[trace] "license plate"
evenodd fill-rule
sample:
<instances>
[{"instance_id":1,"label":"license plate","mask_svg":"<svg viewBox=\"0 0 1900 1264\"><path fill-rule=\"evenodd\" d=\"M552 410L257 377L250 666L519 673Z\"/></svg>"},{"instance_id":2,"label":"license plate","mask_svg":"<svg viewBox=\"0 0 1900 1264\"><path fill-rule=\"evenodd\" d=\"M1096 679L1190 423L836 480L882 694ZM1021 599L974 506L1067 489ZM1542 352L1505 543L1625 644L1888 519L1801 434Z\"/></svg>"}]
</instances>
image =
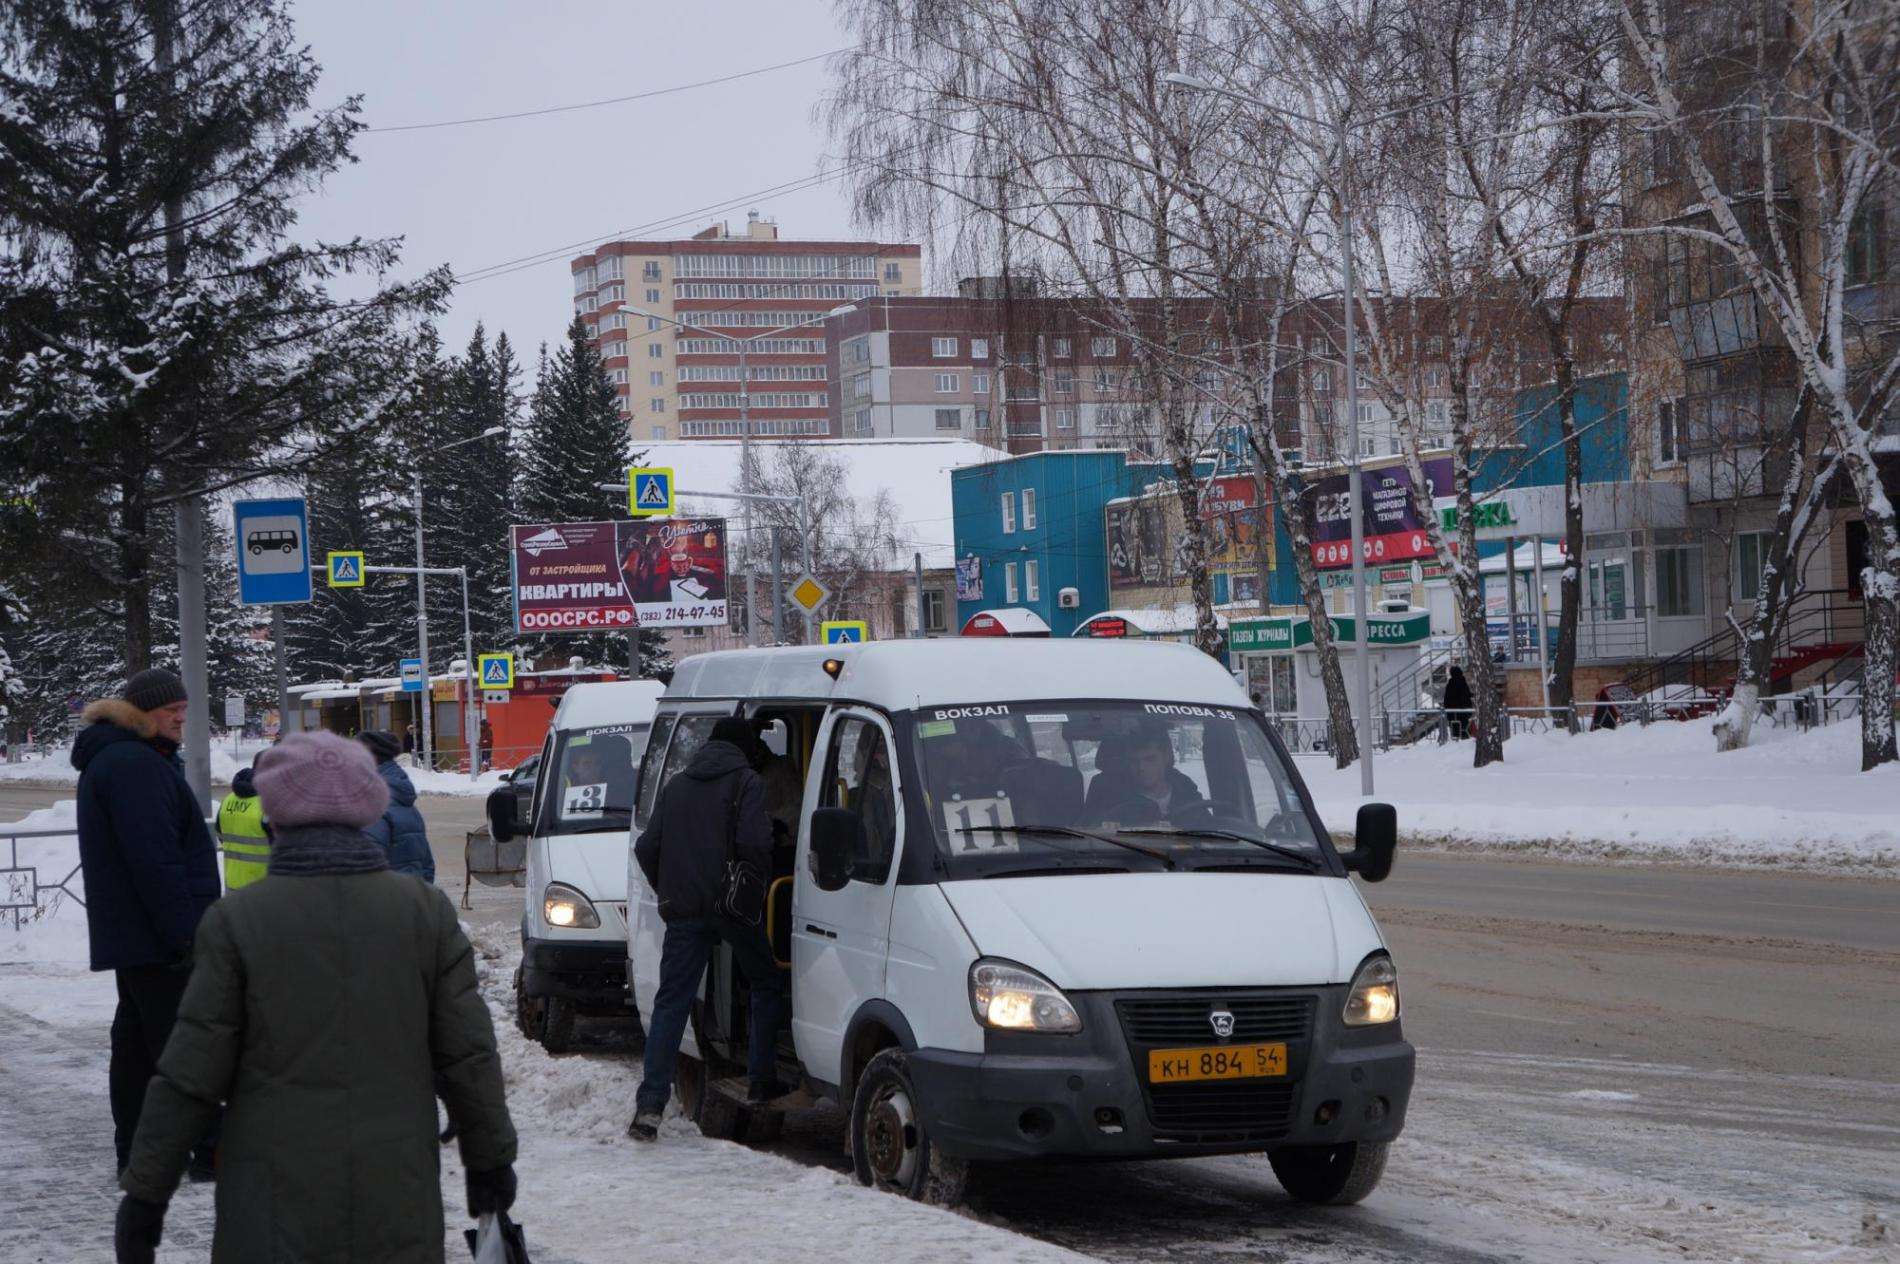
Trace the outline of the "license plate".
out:
<instances>
[{"instance_id":1,"label":"license plate","mask_svg":"<svg viewBox=\"0 0 1900 1264\"><path fill-rule=\"evenodd\" d=\"M1280 1077L1288 1074L1287 1045L1281 1042L1263 1044L1154 1050L1149 1053L1149 1078L1151 1083L1180 1083L1198 1081Z\"/></svg>"}]
</instances>

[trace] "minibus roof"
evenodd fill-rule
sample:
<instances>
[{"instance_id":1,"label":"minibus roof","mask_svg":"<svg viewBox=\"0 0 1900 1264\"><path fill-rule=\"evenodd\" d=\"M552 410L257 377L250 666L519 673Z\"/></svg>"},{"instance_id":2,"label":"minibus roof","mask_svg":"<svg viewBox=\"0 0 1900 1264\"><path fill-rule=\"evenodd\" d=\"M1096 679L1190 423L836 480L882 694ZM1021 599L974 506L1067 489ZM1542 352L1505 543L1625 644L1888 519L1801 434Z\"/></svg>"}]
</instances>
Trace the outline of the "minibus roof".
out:
<instances>
[{"instance_id":1,"label":"minibus roof","mask_svg":"<svg viewBox=\"0 0 1900 1264\"><path fill-rule=\"evenodd\" d=\"M681 659L665 695L667 699L797 699L861 701L887 710L983 703L1088 698L1247 707L1249 698L1215 659L1186 644L1145 640L955 638L878 641L860 644L712 652ZM828 659L842 663L835 680L823 667Z\"/></svg>"},{"instance_id":2,"label":"minibus roof","mask_svg":"<svg viewBox=\"0 0 1900 1264\"><path fill-rule=\"evenodd\" d=\"M617 724L650 724L665 686L659 681L640 680L615 682L585 682L572 685L564 693L554 716L553 727L558 730L577 730Z\"/></svg>"}]
</instances>

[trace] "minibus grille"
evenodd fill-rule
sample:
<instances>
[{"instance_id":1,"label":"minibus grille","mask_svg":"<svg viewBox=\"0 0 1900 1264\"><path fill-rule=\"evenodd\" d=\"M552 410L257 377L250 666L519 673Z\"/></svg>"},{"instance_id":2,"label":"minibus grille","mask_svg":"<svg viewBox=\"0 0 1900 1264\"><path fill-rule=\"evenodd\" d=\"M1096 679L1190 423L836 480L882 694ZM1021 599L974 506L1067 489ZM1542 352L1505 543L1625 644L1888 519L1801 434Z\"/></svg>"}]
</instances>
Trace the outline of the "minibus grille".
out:
<instances>
[{"instance_id":1,"label":"minibus grille","mask_svg":"<svg viewBox=\"0 0 1900 1264\"><path fill-rule=\"evenodd\" d=\"M1291 1130L1313 1029L1317 998L1310 993L1264 992L1241 993L1212 989L1188 993L1140 994L1118 998L1114 1003L1137 1068L1144 1068L1151 1049L1282 1041L1288 1044L1291 1075L1285 1080L1257 1080L1150 1085L1141 1071L1145 1099L1157 1139L1186 1143L1267 1142L1287 1135ZM1218 1010L1234 1015L1233 1034L1222 1039L1214 1033L1213 1016Z\"/></svg>"},{"instance_id":2,"label":"minibus grille","mask_svg":"<svg viewBox=\"0 0 1900 1264\"><path fill-rule=\"evenodd\" d=\"M1306 1040L1311 1033L1316 998L1309 994L1237 994L1210 991L1188 994L1117 999L1116 1008L1131 1045L1155 1047L1173 1045L1200 1046L1218 1043L1209 1022L1215 1009L1233 1013L1235 1023L1230 1042Z\"/></svg>"}]
</instances>

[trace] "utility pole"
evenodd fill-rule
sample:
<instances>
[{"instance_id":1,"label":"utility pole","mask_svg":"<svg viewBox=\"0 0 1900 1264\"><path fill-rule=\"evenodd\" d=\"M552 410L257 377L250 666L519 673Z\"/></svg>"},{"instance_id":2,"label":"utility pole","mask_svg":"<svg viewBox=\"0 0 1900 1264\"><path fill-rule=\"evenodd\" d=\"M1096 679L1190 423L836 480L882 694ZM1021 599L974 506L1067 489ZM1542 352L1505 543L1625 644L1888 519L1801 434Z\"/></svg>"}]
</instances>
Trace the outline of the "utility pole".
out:
<instances>
[{"instance_id":1,"label":"utility pole","mask_svg":"<svg viewBox=\"0 0 1900 1264\"><path fill-rule=\"evenodd\" d=\"M798 499L802 554L801 562L804 574L810 576L813 572L811 534L811 526L808 501L802 494ZM813 643L813 616L811 610L805 610L803 614L803 644L809 645Z\"/></svg>"},{"instance_id":2,"label":"utility pole","mask_svg":"<svg viewBox=\"0 0 1900 1264\"><path fill-rule=\"evenodd\" d=\"M920 639L925 636L926 603L924 588L924 572L920 552L914 552L913 558L916 589L915 624L912 637Z\"/></svg>"},{"instance_id":3,"label":"utility pole","mask_svg":"<svg viewBox=\"0 0 1900 1264\"><path fill-rule=\"evenodd\" d=\"M1371 704L1370 629L1364 548L1362 457L1356 378L1356 320L1353 303L1354 269L1346 123L1344 112L1334 120L1339 169L1338 190L1344 336L1344 358L1350 451L1348 464L1352 562L1352 584L1358 624L1355 655L1359 675L1356 683L1361 793L1366 796L1374 794L1373 744Z\"/></svg>"},{"instance_id":4,"label":"utility pole","mask_svg":"<svg viewBox=\"0 0 1900 1264\"><path fill-rule=\"evenodd\" d=\"M424 551L422 472L419 461L414 476L415 560L416 569L418 641L422 672L420 703L420 738L417 748L422 767L433 769L432 711L433 705L426 606L426 581Z\"/></svg>"},{"instance_id":5,"label":"utility pole","mask_svg":"<svg viewBox=\"0 0 1900 1264\"><path fill-rule=\"evenodd\" d=\"M756 648L758 641L752 501L748 499L743 502L743 520L746 596L746 645ZM748 340L738 341L741 405L741 491L752 491L751 432L749 413L749 397Z\"/></svg>"},{"instance_id":6,"label":"utility pole","mask_svg":"<svg viewBox=\"0 0 1900 1264\"><path fill-rule=\"evenodd\" d=\"M187 782L202 814L210 810L208 666L207 662L202 497L193 494L180 500L176 507L176 567L178 586L180 649L182 677L188 701L182 754ZM176 15L171 0L157 0L151 7L155 65L168 93L176 97L175 64ZM173 192L163 203L166 276L173 287L183 280L186 268L182 192Z\"/></svg>"},{"instance_id":7,"label":"utility pole","mask_svg":"<svg viewBox=\"0 0 1900 1264\"><path fill-rule=\"evenodd\" d=\"M782 540L779 528L775 523L771 528L772 629L775 643L783 641L782 628L783 601L782 558Z\"/></svg>"}]
</instances>

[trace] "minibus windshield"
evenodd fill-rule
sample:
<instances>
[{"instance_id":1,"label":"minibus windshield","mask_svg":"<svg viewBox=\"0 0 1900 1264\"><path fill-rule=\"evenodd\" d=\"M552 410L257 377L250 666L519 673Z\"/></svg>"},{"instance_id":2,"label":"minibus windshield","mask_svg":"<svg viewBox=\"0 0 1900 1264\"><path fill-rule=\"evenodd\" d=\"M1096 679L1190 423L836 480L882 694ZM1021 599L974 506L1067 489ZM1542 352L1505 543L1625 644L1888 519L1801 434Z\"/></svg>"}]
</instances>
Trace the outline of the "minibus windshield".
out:
<instances>
[{"instance_id":1,"label":"minibus windshield","mask_svg":"<svg viewBox=\"0 0 1900 1264\"><path fill-rule=\"evenodd\" d=\"M1329 871L1330 862L1287 769L1251 712L1203 705L1089 700L1080 702L999 704L921 709L911 726L923 797L937 843L953 878L1078 869L1195 869L1255 866Z\"/></svg>"},{"instance_id":2,"label":"minibus windshield","mask_svg":"<svg viewBox=\"0 0 1900 1264\"><path fill-rule=\"evenodd\" d=\"M558 735L549 771L554 773L543 792L542 831L544 835L574 834L629 829L635 792L636 763L648 725L621 724L566 731Z\"/></svg>"}]
</instances>

